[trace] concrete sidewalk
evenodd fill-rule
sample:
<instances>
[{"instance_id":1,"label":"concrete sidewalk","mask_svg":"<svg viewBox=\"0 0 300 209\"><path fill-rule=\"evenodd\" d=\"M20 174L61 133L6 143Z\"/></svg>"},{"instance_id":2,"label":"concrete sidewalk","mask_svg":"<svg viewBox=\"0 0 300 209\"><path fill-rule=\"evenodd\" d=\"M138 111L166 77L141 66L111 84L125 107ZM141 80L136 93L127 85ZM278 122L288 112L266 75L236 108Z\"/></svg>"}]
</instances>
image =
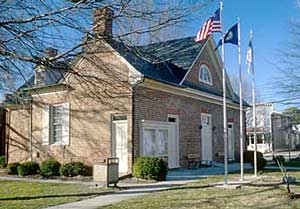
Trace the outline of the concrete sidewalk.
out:
<instances>
[{"instance_id":1,"label":"concrete sidewalk","mask_svg":"<svg viewBox=\"0 0 300 209\"><path fill-rule=\"evenodd\" d=\"M85 200L65 204L46 208L49 209L95 209L104 206L120 202L121 201L139 197L145 195L149 193L162 191L166 190L186 184L197 180L187 180L183 181L168 181L160 182L149 184L138 184L118 183L118 187L125 189L120 191L105 195Z\"/></svg>"},{"instance_id":2,"label":"concrete sidewalk","mask_svg":"<svg viewBox=\"0 0 300 209\"><path fill-rule=\"evenodd\" d=\"M168 171L167 177L167 181L154 183L148 183L142 184L140 183L136 184L121 182L117 185L124 190L109 194L85 200L65 204L51 207L46 209L95 209L104 206L117 203L121 201L139 197L145 195L149 193L162 191L174 188L195 181L197 181L202 178L213 175L219 175L224 173L224 165L220 163L214 163L213 167L200 168L192 169L177 169ZM238 171L240 168L240 163L230 163L228 166L228 172ZM250 164L245 164L244 167L246 169L251 167Z\"/></svg>"},{"instance_id":3,"label":"concrete sidewalk","mask_svg":"<svg viewBox=\"0 0 300 209\"><path fill-rule=\"evenodd\" d=\"M170 179L171 181L176 180L187 180L198 179L209 176L215 175L219 175L224 174L224 164L222 163L218 163L214 162L212 167L204 167L188 169L184 168L177 169L173 170L169 170L166 178L167 178L168 182ZM240 163L229 163L228 166L228 172L236 172L240 170ZM251 165L249 163L245 163L244 165L244 169L251 169Z\"/></svg>"}]
</instances>

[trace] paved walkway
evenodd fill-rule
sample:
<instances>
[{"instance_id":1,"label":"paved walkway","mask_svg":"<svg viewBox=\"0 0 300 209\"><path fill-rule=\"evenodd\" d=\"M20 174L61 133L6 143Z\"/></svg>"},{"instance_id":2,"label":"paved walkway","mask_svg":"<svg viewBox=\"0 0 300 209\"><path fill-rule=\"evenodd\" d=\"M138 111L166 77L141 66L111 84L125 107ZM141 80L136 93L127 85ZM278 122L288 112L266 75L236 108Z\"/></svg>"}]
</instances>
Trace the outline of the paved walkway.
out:
<instances>
[{"instance_id":1,"label":"paved walkway","mask_svg":"<svg viewBox=\"0 0 300 209\"><path fill-rule=\"evenodd\" d=\"M148 184L130 184L126 183L126 184L122 183L118 184L118 186L124 189L124 190L105 195L85 200L65 204L46 208L49 209L95 209L104 206L120 202L121 201L139 197L146 194L170 189L170 188L180 186L188 183L194 181L192 180L186 180L184 181L167 181Z\"/></svg>"},{"instance_id":2,"label":"paved walkway","mask_svg":"<svg viewBox=\"0 0 300 209\"><path fill-rule=\"evenodd\" d=\"M217 175L224 174L224 164L215 162L212 167L199 168L191 169L178 169L168 171L167 180L184 180L197 179L213 175ZM240 164L238 163L229 163L228 166L228 172L232 172L239 171L240 169ZM250 164L249 163L245 163L244 165L244 169L250 169L252 168Z\"/></svg>"},{"instance_id":3,"label":"paved walkway","mask_svg":"<svg viewBox=\"0 0 300 209\"><path fill-rule=\"evenodd\" d=\"M288 171L300 171L300 167L294 167L288 166L284 166L284 168ZM277 170L280 171L280 168L277 166L273 165L271 166L266 166L265 169Z\"/></svg>"},{"instance_id":4,"label":"paved walkway","mask_svg":"<svg viewBox=\"0 0 300 209\"><path fill-rule=\"evenodd\" d=\"M214 167L201 168L193 169L177 169L169 171L167 177L167 181L154 183L141 184L119 183L118 186L124 190L109 194L100 196L93 198L76 202L74 202L47 208L48 209L95 209L103 206L117 203L121 201L139 197L146 194L171 189L171 188L181 186L190 182L199 180L200 178L204 178L211 175L216 175L224 173L224 168L223 164L214 164ZM237 171L241 168L239 163L230 163L228 167L229 172ZM250 168L250 164L245 164L245 169Z\"/></svg>"}]
</instances>

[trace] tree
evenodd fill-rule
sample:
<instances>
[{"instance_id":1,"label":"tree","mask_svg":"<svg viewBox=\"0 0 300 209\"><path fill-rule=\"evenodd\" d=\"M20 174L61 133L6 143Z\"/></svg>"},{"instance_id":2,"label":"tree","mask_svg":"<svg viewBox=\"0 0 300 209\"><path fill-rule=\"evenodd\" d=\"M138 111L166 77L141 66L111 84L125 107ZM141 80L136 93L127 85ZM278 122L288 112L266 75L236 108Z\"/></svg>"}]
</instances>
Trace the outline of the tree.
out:
<instances>
[{"instance_id":1,"label":"tree","mask_svg":"<svg viewBox=\"0 0 300 209\"><path fill-rule=\"evenodd\" d=\"M252 103L252 84L247 79L243 78L242 83L242 95L244 100L250 104ZM239 94L239 85L240 81L239 80L239 76L235 74L230 74L229 79L230 77L231 84L234 91L238 96ZM259 89L256 88L256 103L260 103L262 101L260 96Z\"/></svg>"},{"instance_id":2,"label":"tree","mask_svg":"<svg viewBox=\"0 0 300 209\"><path fill-rule=\"evenodd\" d=\"M292 124L296 125L300 124L300 109L297 107L288 107L290 108L286 108L283 112L284 113L290 117L291 117L292 121Z\"/></svg>"},{"instance_id":3,"label":"tree","mask_svg":"<svg viewBox=\"0 0 300 209\"><path fill-rule=\"evenodd\" d=\"M0 1L0 79L1 83L0 90L1 94L14 92L23 82L28 83L28 79L33 73L34 66L41 65L47 66L54 65L57 61L69 63L70 60L83 56L82 50L89 44L89 40L93 39L99 41L108 37L94 35L91 14L95 8L105 7L110 8L114 11L112 18L114 22L114 34L112 38L127 46L139 43L145 44L159 40L164 36L160 34L169 30L168 29L176 30L176 27L188 20L191 14L203 7L202 1L198 3L192 2L177 1L167 2L159 2L152 0L105 0L101 1L95 0L50 0L44 1L28 0L24 1L13 0L9 1ZM54 56L50 57L43 56L45 49L50 47L58 49L58 53ZM87 77L85 80L90 83L92 79ZM168 38L175 37L169 35Z\"/></svg>"},{"instance_id":4,"label":"tree","mask_svg":"<svg viewBox=\"0 0 300 209\"><path fill-rule=\"evenodd\" d=\"M276 90L275 94L282 96L284 99L280 102L286 105L298 105L300 96L300 55L300 23L298 19L291 19L290 24L290 40L283 49L279 50L278 57L279 63L277 66L280 76L274 78L274 89Z\"/></svg>"}]
</instances>

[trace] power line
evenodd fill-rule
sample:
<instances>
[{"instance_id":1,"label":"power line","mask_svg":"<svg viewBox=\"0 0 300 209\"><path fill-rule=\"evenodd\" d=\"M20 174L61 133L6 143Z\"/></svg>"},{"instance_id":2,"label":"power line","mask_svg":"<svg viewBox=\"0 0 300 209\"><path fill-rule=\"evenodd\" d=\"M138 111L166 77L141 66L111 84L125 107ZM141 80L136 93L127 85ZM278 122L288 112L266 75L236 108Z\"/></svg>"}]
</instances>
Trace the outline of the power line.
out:
<instances>
[{"instance_id":1,"label":"power line","mask_svg":"<svg viewBox=\"0 0 300 209\"><path fill-rule=\"evenodd\" d=\"M300 96L296 97L294 97L285 99L272 101L270 102L265 102L268 103L279 103L287 101L295 100L296 99L300 99Z\"/></svg>"}]
</instances>

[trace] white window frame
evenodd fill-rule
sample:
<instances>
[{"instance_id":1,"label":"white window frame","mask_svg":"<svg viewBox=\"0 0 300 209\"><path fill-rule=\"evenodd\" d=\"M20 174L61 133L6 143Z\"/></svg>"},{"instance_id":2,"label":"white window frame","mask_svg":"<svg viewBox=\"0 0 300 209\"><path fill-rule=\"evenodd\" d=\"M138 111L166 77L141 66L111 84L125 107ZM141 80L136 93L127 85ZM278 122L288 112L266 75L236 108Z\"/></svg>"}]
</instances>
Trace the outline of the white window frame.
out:
<instances>
[{"instance_id":1,"label":"white window frame","mask_svg":"<svg viewBox=\"0 0 300 209\"><path fill-rule=\"evenodd\" d=\"M70 121L69 123L70 117L70 108L69 103L59 103L61 104L57 104L45 105L43 109L42 128L42 141L43 145L69 145L70 141ZM54 113L53 108L58 107L58 106L62 106L62 119L61 123L62 127L61 133L61 137L58 141L54 142L54 128L53 119Z\"/></svg>"},{"instance_id":2,"label":"white window frame","mask_svg":"<svg viewBox=\"0 0 300 209\"><path fill-rule=\"evenodd\" d=\"M169 134L171 133L169 129L169 128L174 126L174 123L163 122L157 121L146 120L142 120L141 122L141 126L140 133L141 139L143 139L144 129L148 129L156 131L155 132L155 137L157 137L157 134L159 130L168 130L168 141L166 141L167 145L167 149L165 154L161 155L152 155L150 156L161 157L166 157L169 155L168 150L169 137L174 137ZM141 156L147 156L149 155L145 155L144 150L143 143L140 143L140 152L139 152Z\"/></svg>"},{"instance_id":3,"label":"white window frame","mask_svg":"<svg viewBox=\"0 0 300 209\"><path fill-rule=\"evenodd\" d=\"M199 69L198 75L198 79L199 81L212 86L213 84L212 76L209 68L206 64L202 64ZM210 78L210 81L203 80L201 77L201 73L203 69L203 68L207 70L209 78Z\"/></svg>"},{"instance_id":4,"label":"white window frame","mask_svg":"<svg viewBox=\"0 0 300 209\"><path fill-rule=\"evenodd\" d=\"M63 122L64 118L63 119L64 115L64 105L62 104L55 104L54 106L53 104L50 112L50 134L51 144L62 145L63 143L63 126L64 126ZM61 117L61 134L60 139L58 139L55 143L54 140L54 125L55 127L54 120L54 109L58 107L61 107L62 108L61 113L62 114Z\"/></svg>"}]
</instances>

